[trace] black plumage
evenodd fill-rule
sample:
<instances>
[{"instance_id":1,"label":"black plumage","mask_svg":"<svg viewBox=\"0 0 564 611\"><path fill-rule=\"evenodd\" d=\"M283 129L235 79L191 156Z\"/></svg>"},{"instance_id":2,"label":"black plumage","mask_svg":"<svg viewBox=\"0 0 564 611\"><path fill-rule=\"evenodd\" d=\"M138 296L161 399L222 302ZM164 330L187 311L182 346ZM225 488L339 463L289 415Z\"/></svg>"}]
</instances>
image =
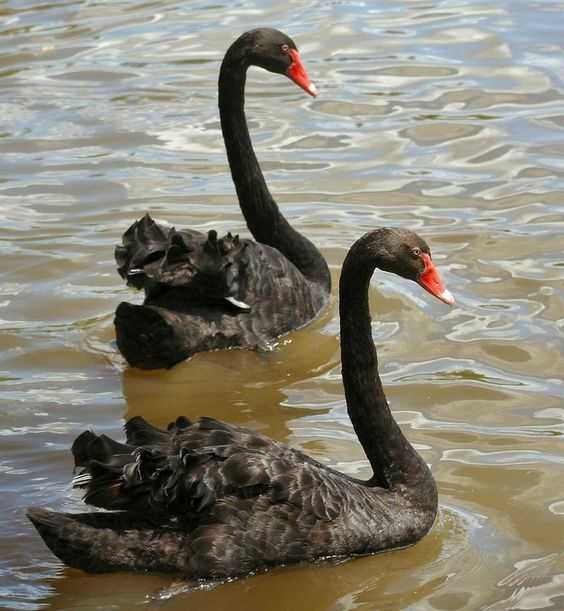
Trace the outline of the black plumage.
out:
<instances>
[{"instance_id":1,"label":"black plumage","mask_svg":"<svg viewBox=\"0 0 564 611\"><path fill-rule=\"evenodd\" d=\"M368 286L374 267L380 266L422 284L442 300L453 302L433 267L428 246L412 232L382 229L367 234L353 245L345 261L340 284L340 303L343 380L350 419L374 471L368 482L352 478L322 464L301 452L250 430L208 418L192 422L181 416L163 432L137 416L125 424L125 445L87 431L78 436L72 448L76 466L74 485L85 490L85 501L110 513L65 514L30 508L28 515L51 550L69 565L91 571L140 570L179 573L190 579L220 579L278 565L330 556L345 556L372 553L413 544L431 528L437 511L437 490L430 470L399 429L389 409L379 377L368 305ZM429 289L430 276L435 284Z\"/></svg>"},{"instance_id":2,"label":"black plumage","mask_svg":"<svg viewBox=\"0 0 564 611\"><path fill-rule=\"evenodd\" d=\"M258 29L244 34L230 46L223 61L219 81L219 104L221 123L228 159L240 206L255 241L228 234L220 239L212 230L207 235L193 230L179 230L157 223L148 215L132 224L114 251L119 273L129 285L146 291L143 306L122 302L116 310L115 323L118 348L131 365L148 369L172 366L197 352L228 347L258 348L267 346L272 340L311 321L327 302L331 286L329 269L321 254L312 243L289 225L269 192L252 146L244 114L244 90L247 68L252 64L292 77L291 67L300 62L294 42L283 33L269 29Z\"/></svg>"}]
</instances>

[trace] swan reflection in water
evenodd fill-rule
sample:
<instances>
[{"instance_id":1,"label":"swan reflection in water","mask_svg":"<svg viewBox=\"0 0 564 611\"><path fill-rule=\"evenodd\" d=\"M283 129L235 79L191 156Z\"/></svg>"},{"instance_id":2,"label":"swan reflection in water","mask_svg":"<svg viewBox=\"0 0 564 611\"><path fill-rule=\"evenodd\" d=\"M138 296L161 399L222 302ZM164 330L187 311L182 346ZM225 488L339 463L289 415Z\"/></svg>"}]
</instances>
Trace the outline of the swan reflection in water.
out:
<instances>
[{"instance_id":1,"label":"swan reflection in water","mask_svg":"<svg viewBox=\"0 0 564 611\"><path fill-rule=\"evenodd\" d=\"M157 426L164 427L181 413L193 419L205 414L215 418L249 426L277 439L287 440L292 431L287 424L304 414L326 413L326 396L319 397L315 383L321 376L327 378L340 367L338 337L327 328L336 308L330 306L307 328L295 332L288 338L284 338L268 352L252 352L244 350L223 350L199 354L171 369L148 372L126 367L122 372L122 386L127 405L125 420L141 415ZM335 393L330 396L331 401L341 401L342 392L339 381L334 380ZM288 397L288 387L304 389L294 392ZM300 400L304 395L308 397L307 406ZM283 405L291 405L291 409L284 409ZM113 361L115 355L107 354Z\"/></svg>"}]
</instances>

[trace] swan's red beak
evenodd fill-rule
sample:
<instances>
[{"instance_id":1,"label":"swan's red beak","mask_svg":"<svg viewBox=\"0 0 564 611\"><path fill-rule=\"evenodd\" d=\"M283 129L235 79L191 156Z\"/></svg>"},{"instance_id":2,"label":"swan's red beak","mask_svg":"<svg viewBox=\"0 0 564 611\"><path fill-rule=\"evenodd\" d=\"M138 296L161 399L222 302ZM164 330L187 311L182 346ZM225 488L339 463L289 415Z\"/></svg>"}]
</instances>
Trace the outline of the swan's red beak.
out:
<instances>
[{"instance_id":1,"label":"swan's red beak","mask_svg":"<svg viewBox=\"0 0 564 611\"><path fill-rule=\"evenodd\" d=\"M299 55L298 51L290 48L288 52L292 60L292 63L286 73L289 78L310 95L313 97L317 96L317 89L313 83L311 82Z\"/></svg>"},{"instance_id":2,"label":"swan's red beak","mask_svg":"<svg viewBox=\"0 0 564 611\"><path fill-rule=\"evenodd\" d=\"M424 289L448 305L452 305L455 301L453 295L446 288L438 272L431 259L430 255L426 253L422 253L421 257L423 260L425 265L424 270L419 277L418 282Z\"/></svg>"}]
</instances>

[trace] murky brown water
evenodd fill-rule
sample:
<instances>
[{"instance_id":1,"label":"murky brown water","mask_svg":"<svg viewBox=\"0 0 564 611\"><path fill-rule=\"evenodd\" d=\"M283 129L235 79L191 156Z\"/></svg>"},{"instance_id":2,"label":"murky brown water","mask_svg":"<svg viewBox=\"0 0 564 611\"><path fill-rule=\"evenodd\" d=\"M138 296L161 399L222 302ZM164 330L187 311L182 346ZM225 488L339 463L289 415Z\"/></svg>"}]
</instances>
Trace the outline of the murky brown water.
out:
<instances>
[{"instance_id":1,"label":"murky brown water","mask_svg":"<svg viewBox=\"0 0 564 611\"><path fill-rule=\"evenodd\" d=\"M9 0L0 4L0 205L2 280L0 288L0 383L3 391L0 421L0 606L22 609L171 609L211 610L488 609L564 609L564 451L564 247L564 2L507 0L414 1L220 0L134 2ZM345 413L340 376L335 304L313 327L289 337L271 354L235 352L201 355L169 372L145 373L126 370L113 345L112 313L120 300L141 298L122 286L112 263L112 247L128 224L147 210L178 225L245 232L227 169L216 113L216 79L222 52L236 35L254 25L283 28L295 38L321 95L313 101L283 79L253 70L246 101L254 142L271 187L293 223L320 245L337 277L346 249L362 232L381 224L412 227L427 237L458 305L450 310L399 279L381 274L373 281L374 336L380 350L384 379L395 415L432 468L440 488L441 514L431 534L413 549L338 564L294 567L200 591L191 591L182 582L155 576L123 575L91 576L61 567L28 524L22 510L31 503L69 511L81 508L80 497L70 489L72 439L87 426L119 437L124 418L140 413L161 425L179 414L214 416L249 425L303 449L343 471L365 476L368 468Z\"/></svg>"}]
</instances>

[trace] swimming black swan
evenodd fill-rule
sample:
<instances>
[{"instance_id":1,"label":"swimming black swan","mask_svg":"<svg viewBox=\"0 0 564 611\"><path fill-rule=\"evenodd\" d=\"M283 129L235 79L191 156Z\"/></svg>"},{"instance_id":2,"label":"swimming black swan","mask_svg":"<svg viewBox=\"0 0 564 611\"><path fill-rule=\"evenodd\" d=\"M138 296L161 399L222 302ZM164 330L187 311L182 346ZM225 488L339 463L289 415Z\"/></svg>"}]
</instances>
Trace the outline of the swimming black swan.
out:
<instances>
[{"instance_id":1,"label":"swimming black swan","mask_svg":"<svg viewBox=\"0 0 564 611\"><path fill-rule=\"evenodd\" d=\"M193 423L181 416L164 432L136 416L125 424L127 445L86 430L75 441L72 449L77 470L74 485L86 489L85 500L90 505L116 511L66 515L32 507L27 514L51 550L67 564L87 571L144 570L181 574L190 579L218 579L245 574L272 566L323 557L365 554L411 545L425 535L433 524L437 509L437 490L430 470L402 433L391 414L378 373L376 350L372 341L368 294L370 278L375 266L413 280L447 304L453 303L453 297L444 287L433 264L427 244L413 232L391 229L378 229L363 236L352 247L344 263L340 284L340 306L342 373L349 416L374 473L368 481L357 480L325 466L297 450L249 430L205 417Z\"/></svg>"},{"instance_id":2,"label":"swimming black swan","mask_svg":"<svg viewBox=\"0 0 564 611\"><path fill-rule=\"evenodd\" d=\"M119 274L131 285L145 290L145 303L140 306L122 302L116 310L115 323L118 348L132 366L148 369L170 367L197 352L230 347L254 348L267 346L270 340L310 322L327 302L331 287L330 273L324 258L312 243L289 225L270 194L252 147L244 112L244 92L247 68L253 65L287 76L312 96L316 95L315 86L310 82L294 42L283 33L272 29L258 29L243 34L228 49L222 63L219 79L219 106L222 130L232 176L242 212L255 241L228 234L220 239L214 230L205 235L193 230L178 231L168 226L156 224L148 215L128 228L115 252Z\"/></svg>"}]
</instances>

